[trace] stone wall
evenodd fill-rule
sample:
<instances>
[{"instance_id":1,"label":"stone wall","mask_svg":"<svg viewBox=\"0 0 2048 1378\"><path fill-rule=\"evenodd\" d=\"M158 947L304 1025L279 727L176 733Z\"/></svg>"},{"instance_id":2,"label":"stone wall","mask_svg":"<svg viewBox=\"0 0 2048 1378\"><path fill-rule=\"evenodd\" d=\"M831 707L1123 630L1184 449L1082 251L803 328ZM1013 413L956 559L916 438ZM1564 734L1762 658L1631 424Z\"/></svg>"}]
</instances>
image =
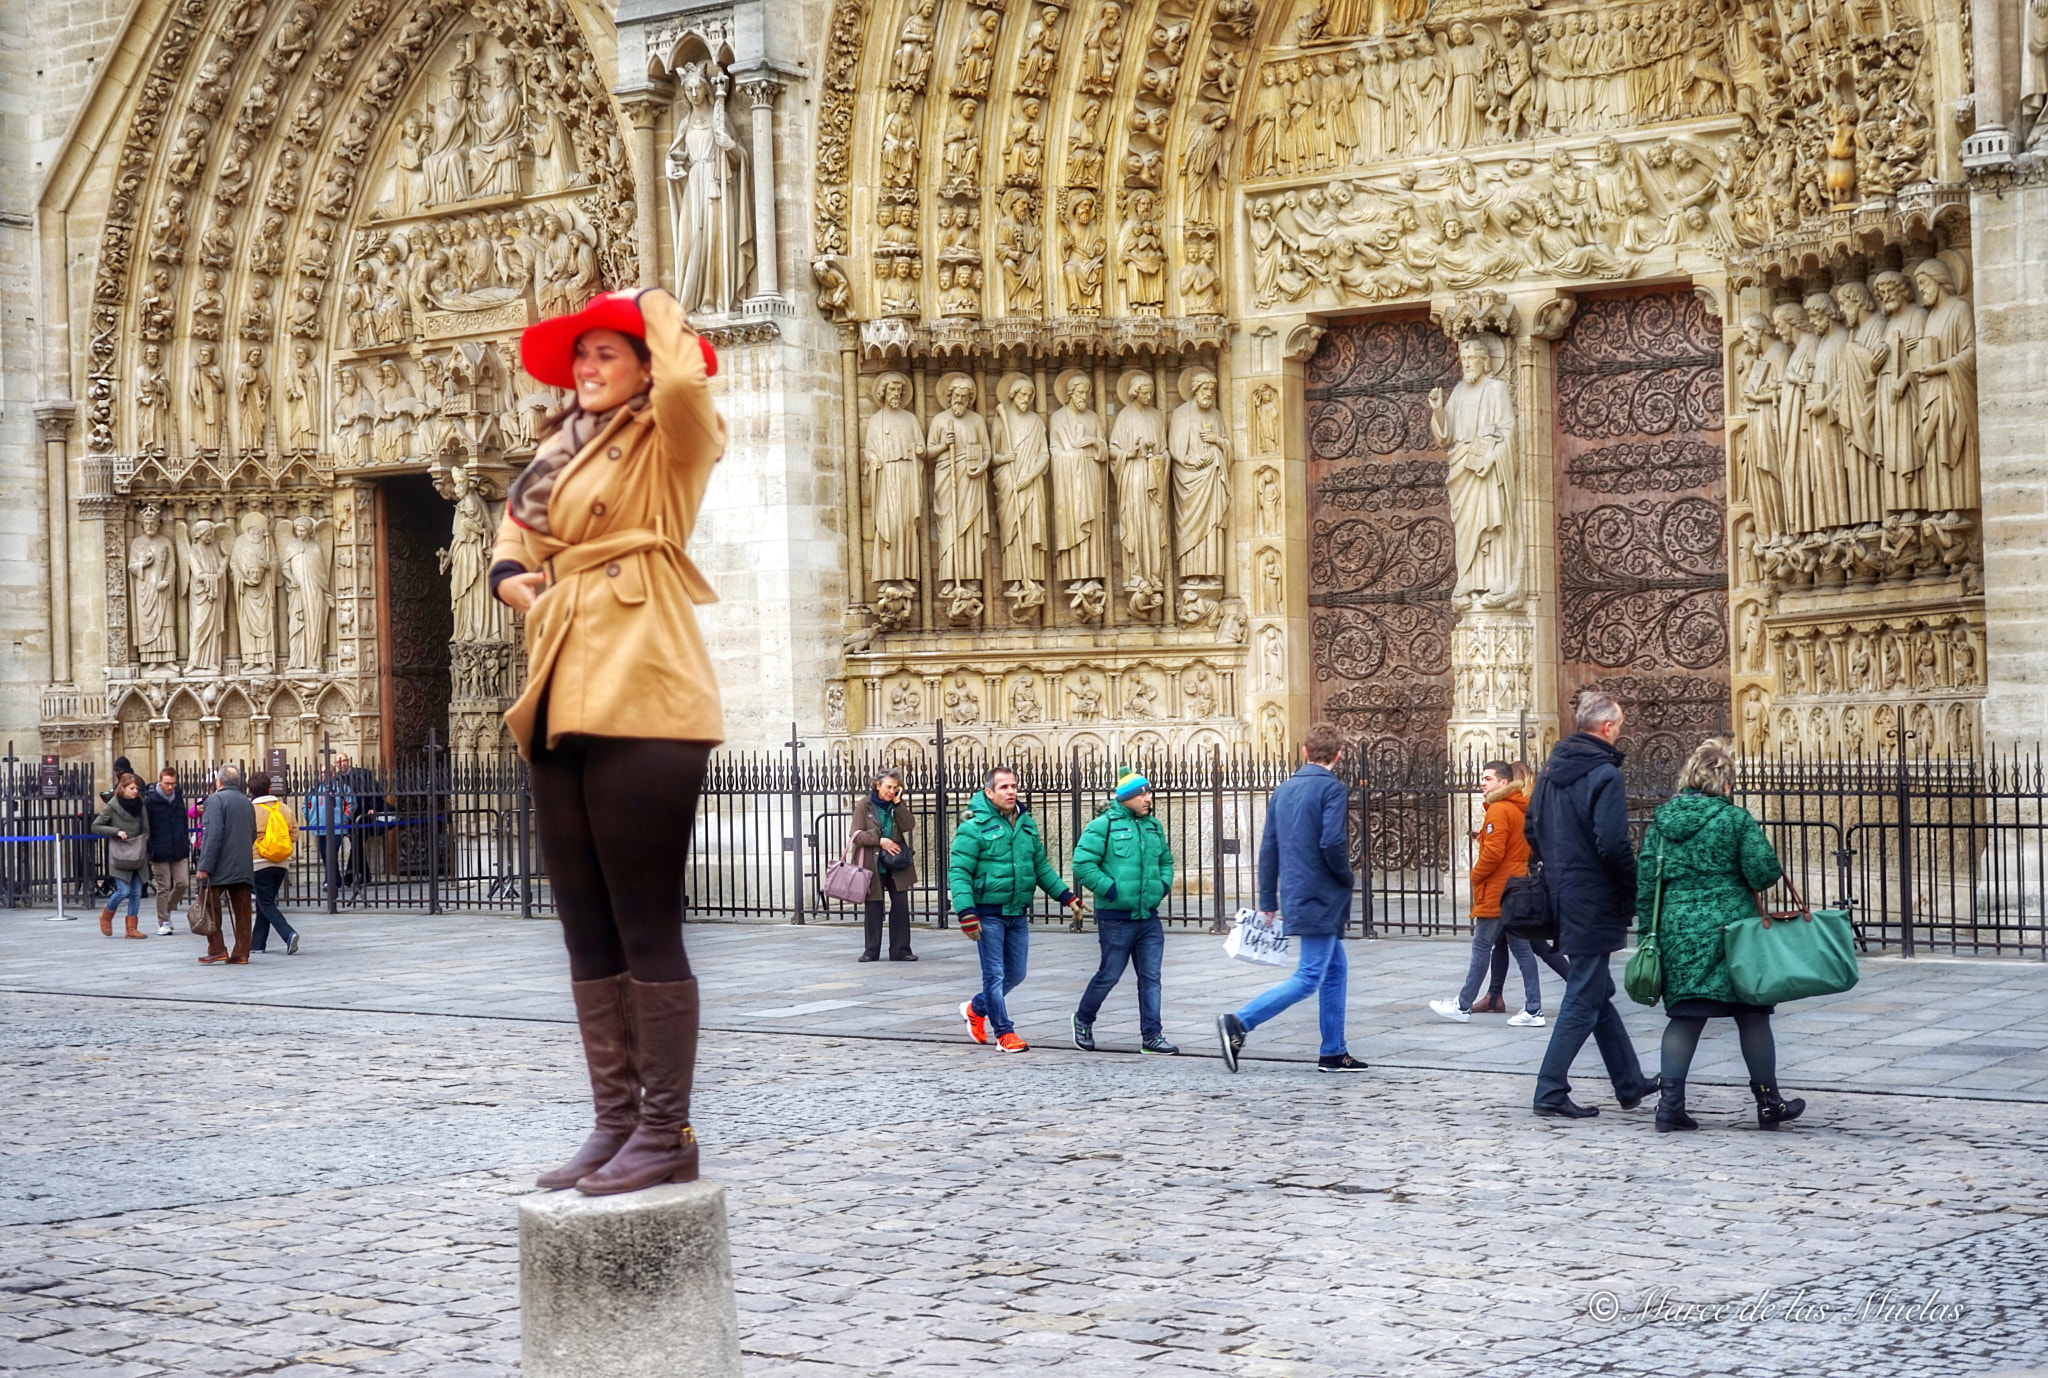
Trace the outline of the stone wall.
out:
<instances>
[{"instance_id":1,"label":"stone wall","mask_svg":"<svg viewBox=\"0 0 2048 1378\"><path fill-rule=\"evenodd\" d=\"M1994 743L2031 746L2048 737L2048 420L2043 420L2048 401L2048 159L2030 158L2013 176L1980 186L1973 198L1972 220L1979 275L1977 306L1984 505L1988 686L1984 710L1987 735Z\"/></svg>"}]
</instances>

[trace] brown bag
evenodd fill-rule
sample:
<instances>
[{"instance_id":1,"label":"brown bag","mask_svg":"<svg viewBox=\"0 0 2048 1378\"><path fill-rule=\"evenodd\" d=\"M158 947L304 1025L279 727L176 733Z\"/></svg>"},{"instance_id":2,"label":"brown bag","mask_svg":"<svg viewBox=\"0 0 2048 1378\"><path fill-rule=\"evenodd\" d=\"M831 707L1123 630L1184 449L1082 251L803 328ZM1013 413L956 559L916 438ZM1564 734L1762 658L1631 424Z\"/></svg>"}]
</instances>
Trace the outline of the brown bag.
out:
<instances>
[{"instance_id":1,"label":"brown bag","mask_svg":"<svg viewBox=\"0 0 2048 1378\"><path fill-rule=\"evenodd\" d=\"M220 908L219 891L210 885L198 885L188 905L187 919L190 930L194 935L210 937L220 933Z\"/></svg>"}]
</instances>

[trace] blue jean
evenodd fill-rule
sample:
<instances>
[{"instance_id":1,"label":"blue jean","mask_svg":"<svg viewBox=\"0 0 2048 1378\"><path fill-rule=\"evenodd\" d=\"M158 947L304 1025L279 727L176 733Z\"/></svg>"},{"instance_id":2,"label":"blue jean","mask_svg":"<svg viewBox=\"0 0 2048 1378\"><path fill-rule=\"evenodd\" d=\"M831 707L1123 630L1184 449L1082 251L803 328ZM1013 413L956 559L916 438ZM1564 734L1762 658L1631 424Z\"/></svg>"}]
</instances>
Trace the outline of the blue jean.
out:
<instances>
[{"instance_id":1,"label":"blue jean","mask_svg":"<svg viewBox=\"0 0 2048 1378\"><path fill-rule=\"evenodd\" d=\"M981 914L981 932L978 947L983 983L982 990L970 1001L973 1012L989 1020L993 1038L1015 1031L1006 1008L1005 997L1026 979L1028 958L1029 915Z\"/></svg>"},{"instance_id":2,"label":"blue jean","mask_svg":"<svg viewBox=\"0 0 2048 1378\"><path fill-rule=\"evenodd\" d=\"M1569 1070L1590 1034L1595 1040L1618 1097L1634 1097L1645 1082L1638 1057L1613 998L1615 991L1609 954L1571 954L1570 971L1538 1077L1534 1100L1537 1107L1563 1102L1570 1094Z\"/></svg>"},{"instance_id":3,"label":"blue jean","mask_svg":"<svg viewBox=\"0 0 2048 1378\"><path fill-rule=\"evenodd\" d=\"M1458 997L1458 1009L1469 1012L1477 998L1482 983L1488 974L1494 951L1500 940L1503 921L1500 917L1487 918L1475 916L1468 975ZM1509 950L1520 966L1525 992L1525 1011L1531 1014L1540 1013L1542 1008L1541 989L1535 954L1527 941L1508 933L1506 940Z\"/></svg>"},{"instance_id":4,"label":"blue jean","mask_svg":"<svg viewBox=\"0 0 2048 1378\"><path fill-rule=\"evenodd\" d=\"M1101 956L1100 965L1083 993L1076 1017L1084 1024L1093 1024L1106 998L1119 982L1127 964L1135 963L1136 970L1141 1037L1150 1039L1162 1036L1161 1003L1161 967L1163 955L1163 926L1156 914L1118 918L1098 911L1098 933Z\"/></svg>"},{"instance_id":5,"label":"blue jean","mask_svg":"<svg viewBox=\"0 0 2048 1378\"><path fill-rule=\"evenodd\" d=\"M107 904L108 912L119 910L125 899L127 917L132 918L138 914L146 875L144 871L117 871L113 872L114 888Z\"/></svg>"},{"instance_id":6,"label":"blue jean","mask_svg":"<svg viewBox=\"0 0 2048 1378\"><path fill-rule=\"evenodd\" d=\"M252 951L266 950L269 934L273 928L288 943L296 937L295 931L285 918L277 904L277 895L288 873L284 868L265 867L255 870L252 885L256 915L253 928Z\"/></svg>"},{"instance_id":7,"label":"blue jean","mask_svg":"<svg viewBox=\"0 0 2048 1378\"><path fill-rule=\"evenodd\" d=\"M1314 994L1318 996L1318 1013L1322 1056L1333 1057L1347 1052L1344 1029L1348 966L1339 934L1295 937L1298 954L1297 967L1291 977L1261 994L1238 1011L1236 1016L1248 1031L1257 1028L1287 1008Z\"/></svg>"}]
</instances>

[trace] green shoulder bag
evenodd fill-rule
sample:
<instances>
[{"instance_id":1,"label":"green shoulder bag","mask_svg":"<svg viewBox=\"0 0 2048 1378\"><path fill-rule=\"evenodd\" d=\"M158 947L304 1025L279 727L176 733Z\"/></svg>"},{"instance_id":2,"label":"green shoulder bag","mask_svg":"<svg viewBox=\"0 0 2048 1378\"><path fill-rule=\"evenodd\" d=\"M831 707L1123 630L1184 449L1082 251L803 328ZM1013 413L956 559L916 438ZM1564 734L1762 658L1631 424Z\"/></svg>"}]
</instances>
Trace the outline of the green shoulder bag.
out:
<instances>
[{"instance_id":1,"label":"green shoulder bag","mask_svg":"<svg viewBox=\"0 0 2048 1378\"><path fill-rule=\"evenodd\" d=\"M1631 999L1640 1004L1655 1005L1663 997L1664 979L1659 943L1664 864L1664 849L1660 839L1658 876L1653 898L1653 906L1650 926L1640 935L1637 949L1626 965L1623 980L1624 988Z\"/></svg>"}]
</instances>

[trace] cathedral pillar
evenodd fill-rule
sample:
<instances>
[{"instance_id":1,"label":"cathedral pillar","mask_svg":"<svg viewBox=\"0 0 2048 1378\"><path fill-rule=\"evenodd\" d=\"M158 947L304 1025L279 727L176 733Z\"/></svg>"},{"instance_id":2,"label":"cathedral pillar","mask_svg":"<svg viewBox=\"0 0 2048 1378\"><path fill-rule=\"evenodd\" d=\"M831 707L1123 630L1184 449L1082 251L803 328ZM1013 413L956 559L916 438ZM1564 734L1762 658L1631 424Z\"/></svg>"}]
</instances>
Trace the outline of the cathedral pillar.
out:
<instances>
[{"instance_id":1,"label":"cathedral pillar","mask_svg":"<svg viewBox=\"0 0 2048 1378\"><path fill-rule=\"evenodd\" d=\"M785 88L782 82L766 77L744 77L738 89L751 105L756 286L750 306L764 299L782 300L779 279L779 236L777 231L774 105Z\"/></svg>"},{"instance_id":2,"label":"cathedral pillar","mask_svg":"<svg viewBox=\"0 0 2048 1378\"><path fill-rule=\"evenodd\" d=\"M634 230L638 261L638 286L649 287L661 284L658 209L664 195L664 183L657 150L657 127L660 115L672 99L667 84L646 83L614 91L631 130L630 151L635 188L634 205Z\"/></svg>"},{"instance_id":3,"label":"cathedral pillar","mask_svg":"<svg viewBox=\"0 0 2048 1378\"><path fill-rule=\"evenodd\" d=\"M69 559L68 441L77 416L74 403L45 403L35 408L35 418L44 439L46 467L45 513L48 524L47 558L48 562L50 635L49 679L52 684L68 684L72 679Z\"/></svg>"},{"instance_id":4,"label":"cathedral pillar","mask_svg":"<svg viewBox=\"0 0 2048 1378\"><path fill-rule=\"evenodd\" d=\"M1452 528L1457 532L1459 574L1451 648L1453 695L1447 745L1455 761L1526 758L1533 767L1558 734L1556 558L1553 530L1552 343L1572 316L1571 300L1553 292L1506 294L1481 290L1435 301L1432 315L1459 348L1461 382L1430 400L1433 436L1449 455ZM1505 500L1507 552L1489 551L1486 537L1471 528L1488 517L1491 503Z\"/></svg>"}]
</instances>

